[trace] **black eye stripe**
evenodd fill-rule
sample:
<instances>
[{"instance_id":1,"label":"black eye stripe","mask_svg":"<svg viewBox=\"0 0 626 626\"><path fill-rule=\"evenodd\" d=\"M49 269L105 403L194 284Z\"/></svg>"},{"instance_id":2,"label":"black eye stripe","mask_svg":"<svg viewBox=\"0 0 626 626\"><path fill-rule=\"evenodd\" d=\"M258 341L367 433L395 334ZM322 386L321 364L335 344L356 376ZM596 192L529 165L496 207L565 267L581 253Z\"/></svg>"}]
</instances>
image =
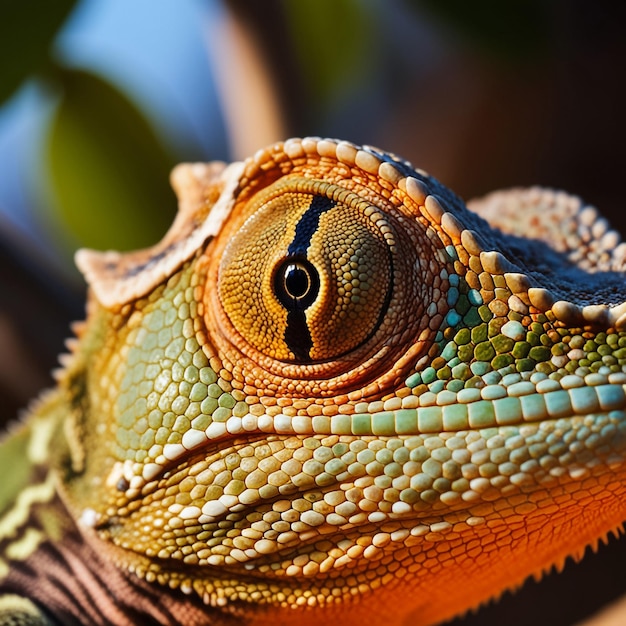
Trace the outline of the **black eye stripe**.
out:
<instances>
[{"instance_id":1,"label":"black eye stripe","mask_svg":"<svg viewBox=\"0 0 626 626\"><path fill-rule=\"evenodd\" d=\"M319 226L319 220L322 214L335 206L337 202L324 196L316 195L313 198L309 207L300 218L296 226L294 237L288 248L287 256L298 255L305 256L312 238Z\"/></svg>"},{"instance_id":2,"label":"black eye stripe","mask_svg":"<svg viewBox=\"0 0 626 626\"><path fill-rule=\"evenodd\" d=\"M310 351L313 345L310 330L307 324L305 310L317 299L320 284L318 270L307 260L307 252L313 236L319 227L319 222L321 215L335 206L337 202L325 196L315 195L306 211L302 214L296 226L294 236L288 248L286 257L277 268L274 277L274 292L280 303L287 311L287 318L284 336L284 341L296 358L302 362L310 362Z\"/></svg>"},{"instance_id":3,"label":"black eye stripe","mask_svg":"<svg viewBox=\"0 0 626 626\"><path fill-rule=\"evenodd\" d=\"M302 310L290 310L287 315L287 321L284 334L284 339L285 343L299 362L304 363L311 362L310 350L313 346L313 343L309 327L308 327L304 311Z\"/></svg>"},{"instance_id":4,"label":"black eye stripe","mask_svg":"<svg viewBox=\"0 0 626 626\"><path fill-rule=\"evenodd\" d=\"M320 283L317 270L306 258L300 258L286 257L278 267L274 277L274 291L277 298L287 312L287 317L284 335L284 341L296 358L302 362L310 362L310 351L313 346L310 330L308 326L305 311L315 300L318 296Z\"/></svg>"}]
</instances>

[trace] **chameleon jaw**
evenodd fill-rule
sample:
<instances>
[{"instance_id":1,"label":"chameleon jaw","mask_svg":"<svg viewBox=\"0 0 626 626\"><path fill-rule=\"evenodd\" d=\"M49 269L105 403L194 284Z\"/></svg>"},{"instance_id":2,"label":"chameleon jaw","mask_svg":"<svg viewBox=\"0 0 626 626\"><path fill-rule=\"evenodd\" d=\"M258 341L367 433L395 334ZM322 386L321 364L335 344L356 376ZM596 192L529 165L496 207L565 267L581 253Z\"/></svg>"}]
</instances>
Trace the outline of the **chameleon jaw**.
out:
<instances>
[{"instance_id":1,"label":"chameleon jaw","mask_svg":"<svg viewBox=\"0 0 626 626\"><path fill-rule=\"evenodd\" d=\"M164 475L145 485L140 498L119 508L113 521L100 515L92 528L124 551L157 558L162 575L176 577L176 562L188 564L188 575L205 582L225 570L237 578L311 580L321 584L319 576L342 579L349 575L361 575L381 559L408 547L419 553L424 543L448 542L460 532L482 532L488 521L507 517L497 503L506 502L517 514L538 515L551 497L531 494L571 493L570 485L582 486L590 476L609 477L625 465L626 423L620 411L606 414L572 417L515 426L443 433L400 436L294 435L267 435L262 438L234 438L208 455L202 448L173 463ZM198 499L184 504L166 496L180 485ZM216 493L216 482L223 484L222 495ZM244 599L238 589L230 599ZM224 484L224 473L230 473L230 480Z\"/></svg>"}]
</instances>

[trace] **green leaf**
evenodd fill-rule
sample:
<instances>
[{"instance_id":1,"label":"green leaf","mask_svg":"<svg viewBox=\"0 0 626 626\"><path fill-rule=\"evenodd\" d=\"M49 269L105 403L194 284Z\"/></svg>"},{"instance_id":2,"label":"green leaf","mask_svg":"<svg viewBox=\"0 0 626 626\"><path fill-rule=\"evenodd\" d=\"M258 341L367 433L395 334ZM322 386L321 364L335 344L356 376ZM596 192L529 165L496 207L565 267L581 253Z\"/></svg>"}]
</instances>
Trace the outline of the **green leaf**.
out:
<instances>
[{"instance_id":1,"label":"green leaf","mask_svg":"<svg viewBox=\"0 0 626 626\"><path fill-rule=\"evenodd\" d=\"M85 71L61 69L58 75L63 91L61 101L53 117L48 138L48 165L55 203L67 229L77 238L80 245L101 249L127 250L152 245L161 238L173 219L176 208L175 197L169 185L169 172L176 161L165 150L145 119L126 97L105 81Z\"/></svg>"},{"instance_id":2,"label":"green leaf","mask_svg":"<svg viewBox=\"0 0 626 626\"><path fill-rule=\"evenodd\" d=\"M27 77L44 69L48 62L50 46L58 30L76 3L76 0L46 0L42 2L8 0L2 3L2 9L0 23L0 58L3 59L0 74L0 103L8 98Z\"/></svg>"}]
</instances>

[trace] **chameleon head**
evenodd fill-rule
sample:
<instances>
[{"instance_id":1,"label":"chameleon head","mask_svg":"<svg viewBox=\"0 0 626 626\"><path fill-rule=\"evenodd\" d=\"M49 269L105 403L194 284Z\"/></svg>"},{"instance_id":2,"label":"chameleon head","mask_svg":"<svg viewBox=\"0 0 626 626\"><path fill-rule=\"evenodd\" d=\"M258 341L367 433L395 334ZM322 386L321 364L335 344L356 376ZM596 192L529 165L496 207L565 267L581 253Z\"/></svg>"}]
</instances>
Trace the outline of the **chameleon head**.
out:
<instances>
[{"instance_id":1,"label":"chameleon head","mask_svg":"<svg viewBox=\"0 0 626 626\"><path fill-rule=\"evenodd\" d=\"M208 603L235 607L240 601L287 609L322 605L338 612L354 603L393 618L387 607L372 609L376 588L401 597L396 618L418 608L424 624L493 594L504 566L510 570L509 584L515 584L617 526L623 519L626 376L622 250L607 234L605 247L590 251L591 269L570 258L581 244L570 234L567 243L519 245L519 237L494 230L441 184L392 155L332 140L302 139L272 146L243 163L182 166L173 173L182 208L170 232L154 248L129 254L81 252L77 259L92 288L88 319L79 344L61 380L69 405L56 462L66 502L93 541L102 541L121 564L142 577L198 594ZM517 199L540 225L545 214L559 210L579 232L590 214L579 202L536 191ZM512 196L502 196L477 207L502 229ZM559 276L546 275L542 253L558 256ZM554 240L547 218L537 237ZM550 547L539 541L548 524L553 537ZM611 515L598 516L598 508L609 506ZM587 300L586 288L603 303ZM479 571L470 584L458 584Z\"/></svg>"}]
</instances>

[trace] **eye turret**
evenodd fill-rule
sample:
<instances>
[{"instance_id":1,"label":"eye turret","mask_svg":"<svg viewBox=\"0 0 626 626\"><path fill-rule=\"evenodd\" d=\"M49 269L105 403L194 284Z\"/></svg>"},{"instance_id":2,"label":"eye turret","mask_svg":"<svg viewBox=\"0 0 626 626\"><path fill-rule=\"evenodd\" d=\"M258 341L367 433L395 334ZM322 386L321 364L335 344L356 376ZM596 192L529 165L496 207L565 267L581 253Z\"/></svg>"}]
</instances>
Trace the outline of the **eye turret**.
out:
<instances>
[{"instance_id":1,"label":"eye turret","mask_svg":"<svg viewBox=\"0 0 626 626\"><path fill-rule=\"evenodd\" d=\"M260 353L283 362L301 364L327 362L349 353L364 344L377 330L389 304L393 282L393 229L385 218L357 195L326 185L326 195L309 188L301 181L286 188L285 180L280 182L283 194L265 192L255 209L226 247L219 269L219 296L224 312L243 340ZM331 193L343 191L339 201Z\"/></svg>"},{"instance_id":2,"label":"eye turret","mask_svg":"<svg viewBox=\"0 0 626 626\"><path fill-rule=\"evenodd\" d=\"M256 171L257 185L249 184L235 202L226 228L220 233L208 257L211 269L203 303L206 328L229 375L252 397L261 388L264 394L309 398L313 393L322 398L356 389L368 394L367 380L378 389L397 380L428 350L446 311L447 270L442 269L447 262L442 242L431 233L404 190L396 188L376 193L352 179L325 180L297 174L268 175Z\"/></svg>"}]
</instances>

